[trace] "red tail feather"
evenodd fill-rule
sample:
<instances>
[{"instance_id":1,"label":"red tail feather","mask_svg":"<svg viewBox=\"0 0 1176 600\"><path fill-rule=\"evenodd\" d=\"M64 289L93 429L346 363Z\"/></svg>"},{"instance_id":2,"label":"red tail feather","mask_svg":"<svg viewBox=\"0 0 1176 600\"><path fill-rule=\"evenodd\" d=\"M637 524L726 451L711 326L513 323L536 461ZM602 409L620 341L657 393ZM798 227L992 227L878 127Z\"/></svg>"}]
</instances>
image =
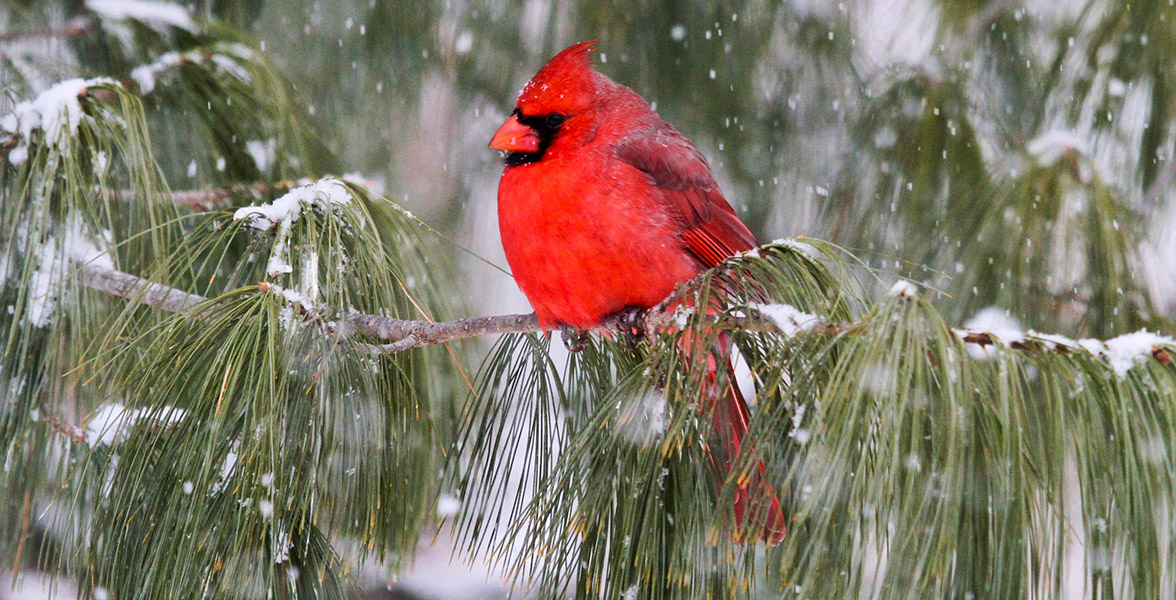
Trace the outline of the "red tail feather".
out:
<instances>
[{"instance_id":1,"label":"red tail feather","mask_svg":"<svg viewBox=\"0 0 1176 600\"><path fill-rule=\"evenodd\" d=\"M732 363L726 358L726 380L721 389L717 388L718 382L717 358L711 353L707 359L706 401L702 410L711 412L715 430L721 443L721 448L711 448L711 459L713 466L725 476L729 475L734 461L738 459L750 419L750 413L746 402L738 388ZM769 544L780 543L786 532L785 520L778 497L770 484L765 480L764 465L761 459L751 473L737 481L733 507L735 516L735 537L741 541L750 537L762 539ZM723 334L717 343L722 357L729 356L730 337ZM762 525L762 530L749 536L749 527Z\"/></svg>"}]
</instances>

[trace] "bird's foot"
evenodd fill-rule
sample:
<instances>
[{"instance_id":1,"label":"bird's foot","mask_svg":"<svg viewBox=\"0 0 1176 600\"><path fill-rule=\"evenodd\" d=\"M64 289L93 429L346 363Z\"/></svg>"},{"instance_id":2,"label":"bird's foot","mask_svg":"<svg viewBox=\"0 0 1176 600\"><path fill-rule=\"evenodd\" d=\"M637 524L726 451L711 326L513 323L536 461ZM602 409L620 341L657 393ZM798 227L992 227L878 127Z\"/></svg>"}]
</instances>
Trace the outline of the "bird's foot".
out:
<instances>
[{"instance_id":1,"label":"bird's foot","mask_svg":"<svg viewBox=\"0 0 1176 600\"><path fill-rule=\"evenodd\" d=\"M619 321L624 333L624 342L627 347L634 350L645 339L644 320L646 311L640 308L629 306L618 311Z\"/></svg>"},{"instance_id":2,"label":"bird's foot","mask_svg":"<svg viewBox=\"0 0 1176 600\"><path fill-rule=\"evenodd\" d=\"M561 338L568 351L572 353L580 353L588 344L589 335L587 331L573 328L563 324L560 325L561 334Z\"/></svg>"}]
</instances>

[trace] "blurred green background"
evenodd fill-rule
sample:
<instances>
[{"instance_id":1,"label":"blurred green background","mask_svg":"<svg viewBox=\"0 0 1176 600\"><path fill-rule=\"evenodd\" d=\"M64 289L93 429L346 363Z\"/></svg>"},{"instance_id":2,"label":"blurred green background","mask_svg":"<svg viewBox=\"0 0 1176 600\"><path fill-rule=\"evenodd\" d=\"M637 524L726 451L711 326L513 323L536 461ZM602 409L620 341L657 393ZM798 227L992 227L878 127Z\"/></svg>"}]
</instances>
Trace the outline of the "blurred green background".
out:
<instances>
[{"instance_id":1,"label":"blurred green background","mask_svg":"<svg viewBox=\"0 0 1176 600\"><path fill-rule=\"evenodd\" d=\"M841 244L879 272L884 285L900 274L942 290L941 308L959 323L994 305L1027 327L1073 335L1109 336L1153 323L1176 308L1170 204L1176 12L1168 2L921 0L749 2L525 2L265 2L248 7L216 2L200 9L254 31L270 55L296 83L316 132L336 151L345 170L361 172L447 235L501 265L494 210L499 158L485 143L510 110L519 87L553 54L572 42L599 37L598 69L645 96L707 155L731 203L761 241L796 235L816 236ZM479 313L525 309L512 284L467 259L468 272L453 281Z\"/></svg>"},{"instance_id":2,"label":"blurred green background","mask_svg":"<svg viewBox=\"0 0 1176 600\"><path fill-rule=\"evenodd\" d=\"M1110 337L1143 327L1166 328L1176 312L1176 206L1172 203L1176 145L1176 9L1169 0L869 0L561 2L550 0L448 2L355 0L332 2L211 0L185 3L196 16L242 28L293 84L298 113L331 152L310 170L356 173L438 230L436 278L472 315L527 311L526 303L508 276L481 259L505 269L494 215L501 159L485 145L513 106L516 92L548 58L571 42L599 38L598 69L641 94L706 154L730 202L761 241L800 235L829 239L860 258L862 279L878 291L903 276L939 291L934 301L955 325L1022 328L1075 336ZM84 36L36 35L0 41L0 114L65 76L110 74L123 78L152 56L118 56ZM216 169L217 156L188 135L190 124L157 114L152 123L153 140L173 191L254 182L256 172ZM54 31L88 12L81 1L8 0L0 10L0 33Z\"/></svg>"},{"instance_id":3,"label":"blurred green background","mask_svg":"<svg viewBox=\"0 0 1176 600\"><path fill-rule=\"evenodd\" d=\"M555 2L549 0L452 2L294 2L188 2L196 15L229 23L253 33L265 54L291 79L310 127L338 156L334 170L361 174L443 233L502 266L495 221L495 188L501 162L485 143L512 107L517 90L553 54L574 41L599 38L598 68L643 95L707 155L732 204L762 242L797 234L825 238L848 248L887 281L900 274L945 291L940 308L958 322L994 305L1027 327L1075 335L1110 335L1153 324L1176 308L1171 202L1176 10L1165 0L1122 2L1115 0L1012 1L958 0ZM476 260L461 259L468 272L455 276L454 286L477 312L525 309L512 284ZM134 64L104 64L101 53L74 53L69 40L45 38L6 44L5 81L23 68L19 53L60 54L69 71L128 71ZM17 2L4 13L8 30L38 29L86 12L82 2ZM168 177L174 189L224 183L209 167L187 176L188 153L177 144ZM164 131L156 139L187 139Z\"/></svg>"}]
</instances>

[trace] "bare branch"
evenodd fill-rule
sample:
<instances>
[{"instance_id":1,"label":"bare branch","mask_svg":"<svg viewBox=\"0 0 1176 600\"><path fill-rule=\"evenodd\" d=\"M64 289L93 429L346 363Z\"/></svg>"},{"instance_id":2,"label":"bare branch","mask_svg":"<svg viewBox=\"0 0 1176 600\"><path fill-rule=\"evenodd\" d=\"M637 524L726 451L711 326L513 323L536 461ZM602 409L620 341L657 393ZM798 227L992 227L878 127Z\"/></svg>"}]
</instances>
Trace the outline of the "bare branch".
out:
<instances>
[{"instance_id":1,"label":"bare branch","mask_svg":"<svg viewBox=\"0 0 1176 600\"><path fill-rule=\"evenodd\" d=\"M274 183L263 182L237 185L224 188L217 188L175 191L170 192L170 197L173 203L179 207L196 212L212 210L225 206L234 198L242 196L251 196L255 198L262 198L288 192L298 185L294 181L281 181ZM134 190L119 190L113 193L119 201L132 202L139 198L139 194Z\"/></svg>"},{"instance_id":2,"label":"bare branch","mask_svg":"<svg viewBox=\"0 0 1176 600\"><path fill-rule=\"evenodd\" d=\"M40 38L71 38L83 35L97 21L89 16L81 16L71 20L64 27L53 29L47 29L28 31L21 31L0 33L0 43L10 43L16 41Z\"/></svg>"},{"instance_id":3,"label":"bare branch","mask_svg":"<svg viewBox=\"0 0 1176 600\"><path fill-rule=\"evenodd\" d=\"M165 285L151 282L133 275L90 263L81 269L81 279L86 286L119 297L138 300L145 304L171 312L182 312L190 309L206 299L201 296L187 293Z\"/></svg>"},{"instance_id":4,"label":"bare branch","mask_svg":"<svg viewBox=\"0 0 1176 600\"><path fill-rule=\"evenodd\" d=\"M67 438L75 443L85 443L85 436L83 430L77 426L70 423L43 405L41 409L40 418L46 422L54 432Z\"/></svg>"},{"instance_id":5,"label":"bare branch","mask_svg":"<svg viewBox=\"0 0 1176 600\"><path fill-rule=\"evenodd\" d=\"M491 334L538 332L540 328L536 317L533 313L470 318L444 322L408 321L370 315L358 314L349 317L348 321L363 332L381 339L394 340L396 343L385 345L385 351L392 352L426 345L442 343Z\"/></svg>"},{"instance_id":6,"label":"bare branch","mask_svg":"<svg viewBox=\"0 0 1176 600\"><path fill-rule=\"evenodd\" d=\"M416 348L488 335L542 332L535 314L520 314L467 318L441 322L406 320L352 312L345 320L354 330L390 342L385 344L359 344L375 354L396 353ZM180 312L191 309L206 298L125 273L93 265L82 268L82 280L85 285L119 297L133 299L170 312ZM705 325L714 329L771 332L794 335L801 330L827 336L853 333L856 323L835 323L822 320L787 329L764 315L722 314L711 317ZM630 335L636 330L651 335L683 326L678 314L655 307L649 310L611 315L591 331L607 335ZM297 308L304 320L327 324L327 319L302 303L286 295L280 286L263 281L258 287L260 293L274 294L284 302ZM1010 343L1010 348L1031 352L1049 351L1064 353L1072 351L1070 346L1031 338ZM955 330L956 336L963 342L983 347L995 344L1000 340L990 332ZM1156 345L1150 355L1162 365L1173 364L1171 349ZM344 339L348 332L332 327L328 333L333 339Z\"/></svg>"}]
</instances>

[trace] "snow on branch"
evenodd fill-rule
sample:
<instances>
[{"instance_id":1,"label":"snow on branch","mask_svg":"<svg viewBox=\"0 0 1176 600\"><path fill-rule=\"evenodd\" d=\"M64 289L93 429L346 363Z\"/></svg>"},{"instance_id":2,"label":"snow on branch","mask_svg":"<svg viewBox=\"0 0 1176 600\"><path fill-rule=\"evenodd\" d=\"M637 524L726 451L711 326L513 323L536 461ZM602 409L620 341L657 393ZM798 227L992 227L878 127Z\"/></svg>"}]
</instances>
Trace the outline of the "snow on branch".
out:
<instances>
[{"instance_id":1,"label":"snow on branch","mask_svg":"<svg viewBox=\"0 0 1176 600\"><path fill-rule=\"evenodd\" d=\"M280 194L285 194L301 184L293 181L280 181L275 183L257 182L259 183L234 185L229 187L172 191L168 195L174 205L192 211L205 211L217 209L231 203L236 197L251 196L258 198ZM140 193L132 189L114 191L115 196L119 201L132 202L140 198Z\"/></svg>"},{"instance_id":2,"label":"snow on branch","mask_svg":"<svg viewBox=\"0 0 1176 600\"><path fill-rule=\"evenodd\" d=\"M36 98L18 103L12 112L0 119L0 145L7 149L7 159L14 165L21 165L27 160L31 136L34 131L41 131L44 136L44 143L55 152L64 153L69 143L76 135L84 114L80 100L90 87L102 85L119 85L115 80L104 77L90 79L73 78L59 82L40 94Z\"/></svg>"},{"instance_id":3,"label":"snow on branch","mask_svg":"<svg viewBox=\"0 0 1176 600\"><path fill-rule=\"evenodd\" d=\"M167 28L172 27L192 32L196 31L196 25L188 9L178 4L153 0L86 0L85 7L104 18L113 21L135 20L157 30L166 32Z\"/></svg>"},{"instance_id":4,"label":"snow on branch","mask_svg":"<svg viewBox=\"0 0 1176 600\"><path fill-rule=\"evenodd\" d=\"M542 330L534 313L465 318L441 322L400 319L352 312L346 320L356 331L390 342L382 345L370 344L364 345L374 353L396 353L411 349L489 335L517 333L538 333ZM1008 344L1010 348L1031 352L1049 351L1063 353L1080 350L1108 358L1117 374L1122 375L1149 356L1163 365L1172 365L1176 338L1140 331L1104 341L1083 339L1075 342L1061 336L1029 332L1021 339ZM708 317L708 325L717 329L774 332L789 336L806 331L830 336L852 331L857 323L832 323L783 305L757 305L751 307L761 314L745 315L739 312ZM206 300L202 297L102 266L89 265L82 269L82 280L85 285L122 298L135 298L147 305L171 312L183 312ZM660 306L631 314L619 313L611 316L591 331L608 334L627 334L636 330L648 334L681 326L679 315ZM326 321L279 286L263 282L257 287L260 293L274 294L287 303L298 304L299 311L306 320ZM956 329L954 334L963 342L983 347L996 345L1002 338L989 332ZM332 336L345 337L340 331L332 331Z\"/></svg>"}]
</instances>

